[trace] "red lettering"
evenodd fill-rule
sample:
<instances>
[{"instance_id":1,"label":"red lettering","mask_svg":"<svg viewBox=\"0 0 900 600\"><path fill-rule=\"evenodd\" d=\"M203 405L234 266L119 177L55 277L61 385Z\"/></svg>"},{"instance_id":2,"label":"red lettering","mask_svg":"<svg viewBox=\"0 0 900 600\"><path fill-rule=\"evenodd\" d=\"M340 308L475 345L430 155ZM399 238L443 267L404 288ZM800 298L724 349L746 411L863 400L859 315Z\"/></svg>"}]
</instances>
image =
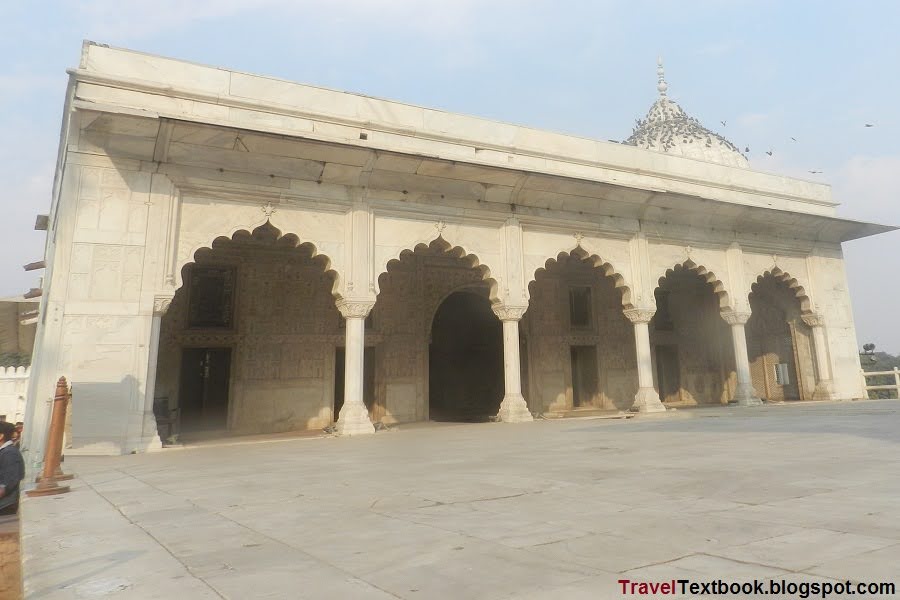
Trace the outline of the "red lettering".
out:
<instances>
[{"instance_id":1,"label":"red lettering","mask_svg":"<svg viewBox=\"0 0 900 600\"><path fill-rule=\"evenodd\" d=\"M677 595L676 579L664 582L636 582L629 579L620 579L616 581L620 586L622 595L655 595L659 594L664 595ZM683 583L687 583L686 579Z\"/></svg>"}]
</instances>

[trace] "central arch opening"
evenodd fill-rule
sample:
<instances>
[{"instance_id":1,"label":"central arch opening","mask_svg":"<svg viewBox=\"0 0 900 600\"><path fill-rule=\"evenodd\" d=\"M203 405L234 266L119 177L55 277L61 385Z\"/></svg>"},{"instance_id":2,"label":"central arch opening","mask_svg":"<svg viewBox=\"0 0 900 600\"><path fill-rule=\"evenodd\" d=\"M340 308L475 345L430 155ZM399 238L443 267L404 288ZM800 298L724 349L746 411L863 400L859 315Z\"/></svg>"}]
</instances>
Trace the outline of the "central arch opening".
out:
<instances>
[{"instance_id":1,"label":"central arch opening","mask_svg":"<svg viewBox=\"0 0 900 600\"><path fill-rule=\"evenodd\" d=\"M482 289L466 289L449 294L438 307L432 322L429 350L429 412L432 420L477 422L486 421L498 412L503 396L503 348L502 325L491 309L491 303Z\"/></svg>"},{"instance_id":2,"label":"central arch opening","mask_svg":"<svg viewBox=\"0 0 900 600\"><path fill-rule=\"evenodd\" d=\"M375 414L383 423L392 423L431 420L452 421L481 421L497 414L503 393L502 324L491 310L492 302L496 301L496 283L486 265L480 264L477 257L439 237L428 244L419 244L388 262L385 271L379 275L379 292L372 312L374 324L372 335L377 344L375 382Z\"/></svg>"}]
</instances>

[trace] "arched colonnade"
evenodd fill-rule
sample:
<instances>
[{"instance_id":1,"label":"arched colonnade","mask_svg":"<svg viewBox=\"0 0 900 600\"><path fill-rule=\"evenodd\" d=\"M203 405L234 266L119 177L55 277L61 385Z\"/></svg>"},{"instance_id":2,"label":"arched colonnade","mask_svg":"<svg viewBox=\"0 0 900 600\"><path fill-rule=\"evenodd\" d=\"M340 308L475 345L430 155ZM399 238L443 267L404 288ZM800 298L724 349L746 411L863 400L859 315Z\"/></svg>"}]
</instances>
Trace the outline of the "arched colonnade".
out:
<instances>
[{"instance_id":1,"label":"arched colonnade","mask_svg":"<svg viewBox=\"0 0 900 600\"><path fill-rule=\"evenodd\" d=\"M656 412L669 406L714 403L760 404L760 399L798 399L827 394L830 376L822 325L800 283L777 266L755 275L746 302L735 302L722 279L690 257L670 266L641 299L626 276L609 262L582 247L581 241L549 258L531 274L522 266L524 293L513 301L508 265L495 272L475 254L447 240L441 226L432 237L400 251L370 274L372 284L360 293L345 272L315 245L278 229L268 220L250 230L240 229L193 249L177 263L179 288L170 296L158 296L150 344L166 350L152 354L148 398L161 391L184 410L186 348L229 347L232 373L224 384L232 398L223 421L227 428L258 431L316 428L336 420L337 432L352 435L374 431L373 420L409 421L436 418L458 399L471 405L465 414L481 417L488 406L502 422L531 421L532 414L580 409L611 409ZM452 296L457 313L446 331L460 331L469 306L488 306L501 323L494 341L475 336L466 348L454 350L460 356L481 356L456 370L438 365L460 362L431 348L441 310ZM437 403L434 382L479 379L481 371L502 369L502 377L444 393L444 404ZM298 411L294 405L301 396L309 400L307 409ZM479 405L477 394L492 398Z\"/></svg>"}]
</instances>

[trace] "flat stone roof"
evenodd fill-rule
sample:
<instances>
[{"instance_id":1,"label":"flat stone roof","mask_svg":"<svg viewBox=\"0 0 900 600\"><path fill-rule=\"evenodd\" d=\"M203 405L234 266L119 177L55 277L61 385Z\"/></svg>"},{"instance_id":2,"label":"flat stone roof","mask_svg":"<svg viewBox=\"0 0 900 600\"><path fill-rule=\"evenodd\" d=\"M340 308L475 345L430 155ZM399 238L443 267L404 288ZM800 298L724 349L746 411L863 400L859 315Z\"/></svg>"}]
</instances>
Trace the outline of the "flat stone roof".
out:
<instances>
[{"instance_id":1,"label":"flat stone roof","mask_svg":"<svg viewBox=\"0 0 900 600\"><path fill-rule=\"evenodd\" d=\"M501 168L514 169L656 191L689 195L731 203L766 208L776 205L783 210L832 217L835 205L828 185L741 168L716 164L615 143L562 134L287 81L85 42L79 68L70 71L77 83L75 108L162 117L266 132Z\"/></svg>"}]
</instances>

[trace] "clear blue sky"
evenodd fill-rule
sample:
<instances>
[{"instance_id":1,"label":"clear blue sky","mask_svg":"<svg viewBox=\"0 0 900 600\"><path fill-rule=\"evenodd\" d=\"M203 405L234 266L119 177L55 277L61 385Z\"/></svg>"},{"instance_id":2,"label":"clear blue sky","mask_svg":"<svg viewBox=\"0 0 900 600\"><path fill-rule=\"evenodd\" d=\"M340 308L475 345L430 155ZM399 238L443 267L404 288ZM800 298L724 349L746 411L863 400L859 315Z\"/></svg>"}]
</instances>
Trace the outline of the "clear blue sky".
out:
<instances>
[{"instance_id":1,"label":"clear blue sky","mask_svg":"<svg viewBox=\"0 0 900 600\"><path fill-rule=\"evenodd\" d=\"M752 168L831 183L841 216L900 224L900 76L900 2L641 1L417 0L66 0L42 2L0 0L0 127L4 141L0 150L3 256L0 266L0 295L15 295L36 284L39 273L24 273L20 266L42 257L43 233L32 231L35 214L47 211L66 82L65 69L77 65L82 39L303 82L602 139L624 139L655 98L655 57L664 56L670 93L688 112L743 147L749 145ZM900 232L845 244L860 345L870 340L884 350L900 353Z\"/></svg>"}]
</instances>

